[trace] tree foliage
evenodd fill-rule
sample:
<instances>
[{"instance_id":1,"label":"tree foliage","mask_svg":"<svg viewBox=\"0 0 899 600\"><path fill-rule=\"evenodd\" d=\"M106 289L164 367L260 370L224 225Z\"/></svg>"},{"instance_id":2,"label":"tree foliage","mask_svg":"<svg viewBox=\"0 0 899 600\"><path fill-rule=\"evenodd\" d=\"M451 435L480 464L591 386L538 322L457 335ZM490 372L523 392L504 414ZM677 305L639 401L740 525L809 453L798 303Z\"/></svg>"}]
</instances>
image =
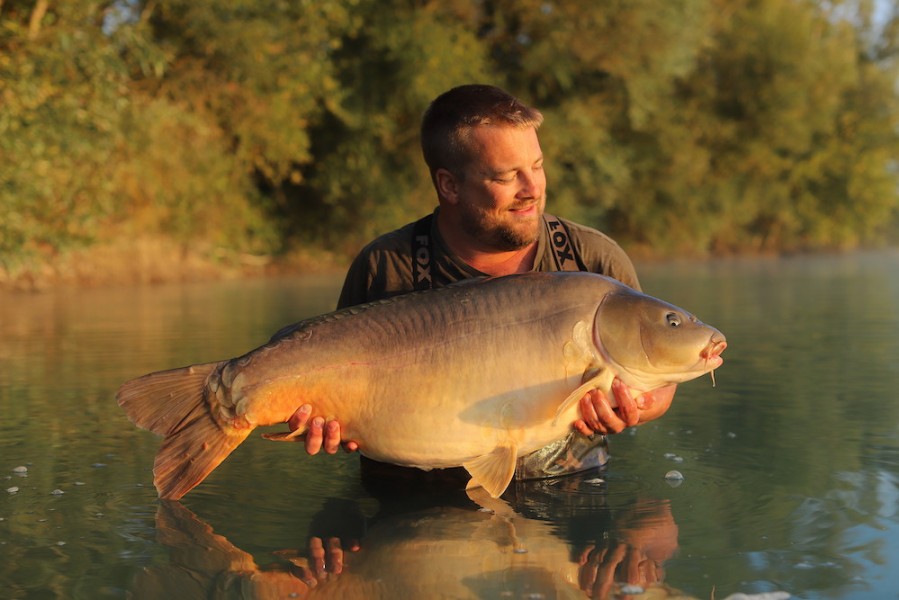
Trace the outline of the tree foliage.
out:
<instances>
[{"instance_id":1,"label":"tree foliage","mask_svg":"<svg viewBox=\"0 0 899 600\"><path fill-rule=\"evenodd\" d=\"M367 239L430 209L436 202L418 147L418 121L429 100L450 86L473 81L497 83L539 107L547 117L541 136L547 158L550 209L605 230L631 249L666 255L852 247L885 242L897 233L897 60L899 17L870 2L813 2L809 0L614 0L591 7L541 0L252 0L69 0L5 0L0 7L0 256L7 265L36 253L51 253L124 235L158 234L194 247L271 253L306 244L351 252Z\"/></svg>"}]
</instances>

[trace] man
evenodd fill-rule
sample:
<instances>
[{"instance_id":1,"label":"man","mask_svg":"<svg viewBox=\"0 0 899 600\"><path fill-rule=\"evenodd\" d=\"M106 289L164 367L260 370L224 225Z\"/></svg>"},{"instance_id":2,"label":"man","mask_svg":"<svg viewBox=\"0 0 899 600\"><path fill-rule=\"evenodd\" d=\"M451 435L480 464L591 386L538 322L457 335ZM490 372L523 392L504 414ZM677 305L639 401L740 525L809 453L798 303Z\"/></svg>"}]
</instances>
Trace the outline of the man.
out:
<instances>
[{"instance_id":1,"label":"man","mask_svg":"<svg viewBox=\"0 0 899 600\"><path fill-rule=\"evenodd\" d=\"M534 271L586 270L610 276L636 289L641 289L631 261L617 244L599 231L544 214L546 185L543 156L537 134L543 119L541 113L494 86L466 85L451 89L434 100L423 116L421 131L422 148L440 204L433 214L374 240L363 249L350 266L338 303L340 308L480 276L498 276ZM580 418L573 425L573 432L565 439L518 460L517 480L563 475L602 465L607 458L605 435L660 417L669 407L675 391L675 385L633 399L625 385L616 379L613 386L617 410L600 390L588 393L580 402ZM332 454L341 444L339 423L314 416L306 436L306 450L313 455L322 448ZM293 430L306 424L313 415L311 407L304 404L288 422ZM348 451L359 449L354 441L343 442Z\"/></svg>"}]
</instances>

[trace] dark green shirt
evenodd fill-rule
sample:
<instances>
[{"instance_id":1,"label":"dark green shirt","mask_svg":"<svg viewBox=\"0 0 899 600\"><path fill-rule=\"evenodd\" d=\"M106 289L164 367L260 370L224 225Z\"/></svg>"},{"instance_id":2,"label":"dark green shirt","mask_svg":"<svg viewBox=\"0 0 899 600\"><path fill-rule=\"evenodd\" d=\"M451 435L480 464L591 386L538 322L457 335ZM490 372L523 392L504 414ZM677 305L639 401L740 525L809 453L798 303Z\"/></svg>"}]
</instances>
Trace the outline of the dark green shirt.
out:
<instances>
[{"instance_id":1,"label":"dark green shirt","mask_svg":"<svg viewBox=\"0 0 899 600\"><path fill-rule=\"evenodd\" d=\"M412 261L414 222L379 237L363 248L349 268L338 303L339 308L370 302L409 292L414 290ZM600 231L559 218L568 230L571 244L588 271L608 276L640 291L640 286L633 264L617 243ZM434 218L430 229L431 247L434 253L430 258L433 287L440 287L462 280L487 275L467 264L451 252L440 235ZM547 229L541 226L533 271L558 271Z\"/></svg>"}]
</instances>

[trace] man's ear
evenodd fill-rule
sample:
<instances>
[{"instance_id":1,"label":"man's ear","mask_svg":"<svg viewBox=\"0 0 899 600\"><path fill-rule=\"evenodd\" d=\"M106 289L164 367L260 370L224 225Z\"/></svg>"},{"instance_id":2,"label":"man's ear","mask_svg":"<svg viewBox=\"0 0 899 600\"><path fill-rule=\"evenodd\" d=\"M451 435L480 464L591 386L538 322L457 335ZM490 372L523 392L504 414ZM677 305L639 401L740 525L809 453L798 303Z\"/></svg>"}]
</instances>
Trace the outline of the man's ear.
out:
<instances>
[{"instance_id":1,"label":"man's ear","mask_svg":"<svg viewBox=\"0 0 899 600\"><path fill-rule=\"evenodd\" d=\"M459 186L456 178L451 172L444 168L440 168L436 170L434 178L439 197L443 199L450 204L454 205L458 203Z\"/></svg>"}]
</instances>

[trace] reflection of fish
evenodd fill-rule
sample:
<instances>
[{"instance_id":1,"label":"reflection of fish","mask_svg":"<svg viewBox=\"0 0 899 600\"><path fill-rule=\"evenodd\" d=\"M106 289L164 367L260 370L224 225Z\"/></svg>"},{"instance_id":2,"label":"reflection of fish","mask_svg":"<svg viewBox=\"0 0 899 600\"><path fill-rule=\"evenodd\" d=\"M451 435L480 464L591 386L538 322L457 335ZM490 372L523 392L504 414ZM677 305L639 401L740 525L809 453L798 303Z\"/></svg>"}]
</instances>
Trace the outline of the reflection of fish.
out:
<instances>
[{"instance_id":1,"label":"reflection of fish","mask_svg":"<svg viewBox=\"0 0 899 600\"><path fill-rule=\"evenodd\" d=\"M515 512L502 500L493 500L475 489L471 497L486 510L438 505L388 516L368 527L357 551L342 553L342 569L323 572L299 548L274 552L281 560L260 566L252 555L232 543L178 502L161 502L156 515L157 540L169 550L169 563L141 568L128 595L136 600L179 598L231 598L262 599L284 598L368 600L383 598L501 598L505 597L568 598L604 597L610 600L639 597L644 600L698 600L659 581L633 581L631 572L612 562L590 574L588 565L579 565L571 548L560 536L554 523L530 518ZM622 540L627 537L647 547L656 547L655 537L668 538L663 512L647 518L644 530L634 522L630 525L640 534L629 537L612 532L610 546L625 544L628 552L640 549ZM771 592L760 594L735 594L723 600L786 600L790 593ZM646 507L636 504L632 512L643 515ZM592 593L600 589L607 591L600 596Z\"/></svg>"},{"instance_id":2,"label":"reflection of fish","mask_svg":"<svg viewBox=\"0 0 899 600\"><path fill-rule=\"evenodd\" d=\"M305 549L282 550L272 553L282 561L261 565L251 555L231 543L178 502L161 502L156 517L157 538L169 551L169 564L142 569L137 575L131 593L135 599L166 598L332 598L373 600L380 598L492 598L497 597L586 598L579 588L579 565L573 561L570 546L558 536L551 523L524 518L500 500L495 500L488 511L456 507L436 506L387 517L368 528L357 551L343 553L343 570L315 576ZM669 589L655 584L651 589L660 591Z\"/></svg>"},{"instance_id":3,"label":"reflection of fish","mask_svg":"<svg viewBox=\"0 0 899 600\"><path fill-rule=\"evenodd\" d=\"M155 483L161 497L178 499L200 482L257 426L284 423L301 403L314 404L314 413L340 421L344 438L356 440L364 454L380 461L429 469L463 465L472 475L471 487L482 486L494 497L504 492L513 474L516 458L564 436L577 416L578 400L591 388L608 391L615 376L635 390L644 391L695 378L720 366L726 342L722 334L678 308L635 291L609 278L589 273L534 273L476 281L399 297L310 319L283 330L269 343L236 359L155 373L125 383L118 392L117 401L136 424L166 437L154 465ZM273 439L293 439L303 431L267 436Z\"/></svg>"}]
</instances>

